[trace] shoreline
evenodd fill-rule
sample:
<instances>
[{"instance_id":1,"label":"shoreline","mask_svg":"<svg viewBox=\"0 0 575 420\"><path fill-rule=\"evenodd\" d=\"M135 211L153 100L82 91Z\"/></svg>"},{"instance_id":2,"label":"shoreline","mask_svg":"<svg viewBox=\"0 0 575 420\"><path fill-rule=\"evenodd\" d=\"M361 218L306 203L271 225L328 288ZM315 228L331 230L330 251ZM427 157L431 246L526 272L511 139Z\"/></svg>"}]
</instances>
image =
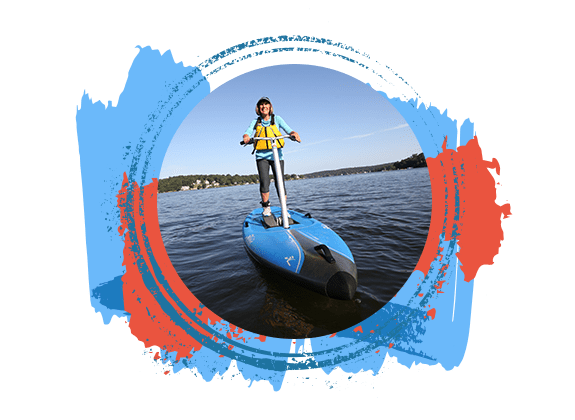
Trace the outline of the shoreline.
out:
<instances>
[{"instance_id":1,"label":"shoreline","mask_svg":"<svg viewBox=\"0 0 575 420\"><path fill-rule=\"evenodd\" d=\"M426 167L411 167L399 169L366 172L346 173L332 175L328 175L308 177L302 176L298 178L294 178L286 180L284 182L294 181L307 180L331 177L338 176L345 176L360 175L377 173L382 172L392 172L409 170L427 168ZM159 194L180 192L189 191L198 191L205 190L222 188L227 187L236 187L250 185L256 185L260 182L252 182L250 183L246 183L230 185L225 185L211 186L203 188L196 188L180 189L168 191L158 191ZM274 181L273 179L269 180L273 183Z\"/></svg>"}]
</instances>

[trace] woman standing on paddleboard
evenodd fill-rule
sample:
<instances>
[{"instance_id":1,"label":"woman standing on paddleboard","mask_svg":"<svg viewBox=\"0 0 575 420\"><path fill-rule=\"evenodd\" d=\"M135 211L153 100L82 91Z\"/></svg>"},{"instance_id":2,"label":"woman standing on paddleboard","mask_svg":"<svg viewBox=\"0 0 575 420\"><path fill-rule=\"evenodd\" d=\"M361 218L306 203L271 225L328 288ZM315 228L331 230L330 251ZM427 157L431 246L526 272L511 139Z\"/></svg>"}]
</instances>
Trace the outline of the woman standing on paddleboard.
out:
<instances>
[{"instance_id":1,"label":"woman standing on paddleboard","mask_svg":"<svg viewBox=\"0 0 575 420\"><path fill-rule=\"evenodd\" d=\"M255 129L255 137L276 137L281 136L279 129L280 128L293 137L296 141L301 142L299 134L291 129L279 115L274 115L271 102L268 97L263 97L257 102L255 111L259 118L253 120L243 136L243 143L248 144ZM277 180L274 163L273 152L271 148L271 142L259 140L254 145L256 160L260 183L261 203L264 209L263 215L267 216L271 215L269 196L269 187L270 183L269 172L270 166L273 172L275 180ZM283 139L276 141L280 162L282 174L282 179L284 174L284 165L282 149L284 143ZM280 194L279 185L275 181L277 193L279 198Z\"/></svg>"}]
</instances>

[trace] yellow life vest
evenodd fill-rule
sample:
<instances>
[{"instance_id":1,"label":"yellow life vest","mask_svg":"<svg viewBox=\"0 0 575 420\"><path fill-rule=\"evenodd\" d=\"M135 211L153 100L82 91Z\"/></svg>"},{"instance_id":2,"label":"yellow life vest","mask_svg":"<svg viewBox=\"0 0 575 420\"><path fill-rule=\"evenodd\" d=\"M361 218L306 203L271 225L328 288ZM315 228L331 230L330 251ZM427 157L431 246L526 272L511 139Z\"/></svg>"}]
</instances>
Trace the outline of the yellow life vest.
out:
<instances>
[{"instance_id":1,"label":"yellow life vest","mask_svg":"<svg viewBox=\"0 0 575 420\"><path fill-rule=\"evenodd\" d=\"M261 117L258 117L255 128L255 133L254 137L267 137L269 138L278 137L282 135L279 129L275 123L275 119L273 113L271 116L271 123L268 127L264 127L261 122ZM271 140L255 140L254 145L254 150L271 150L272 148ZM285 145L284 139L277 139L276 144L277 148L281 148Z\"/></svg>"}]
</instances>

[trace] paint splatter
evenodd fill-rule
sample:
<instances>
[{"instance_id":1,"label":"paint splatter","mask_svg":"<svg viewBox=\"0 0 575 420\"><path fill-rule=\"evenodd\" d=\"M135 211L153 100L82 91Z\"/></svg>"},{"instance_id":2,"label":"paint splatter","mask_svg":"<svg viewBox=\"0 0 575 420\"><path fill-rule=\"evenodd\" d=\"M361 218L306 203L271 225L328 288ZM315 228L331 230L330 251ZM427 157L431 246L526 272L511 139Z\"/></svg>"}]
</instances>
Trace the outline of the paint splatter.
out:
<instances>
[{"instance_id":1,"label":"paint splatter","mask_svg":"<svg viewBox=\"0 0 575 420\"><path fill-rule=\"evenodd\" d=\"M416 269L424 273L428 272L432 262L440 255L439 242L443 235L445 241L456 239L461 250L456 254L461 262L461 268L468 282L474 279L480 266L493 264L493 258L498 253L503 237L501 222L502 214L505 218L510 215L510 204L500 206L495 203L496 196L495 181L488 169L495 168L499 174L499 165L496 160L492 162L483 161L476 136L465 145L458 147L456 151L446 148L447 137L442 145L443 151L435 158L427 158L432 188L432 217L427 242Z\"/></svg>"}]
</instances>

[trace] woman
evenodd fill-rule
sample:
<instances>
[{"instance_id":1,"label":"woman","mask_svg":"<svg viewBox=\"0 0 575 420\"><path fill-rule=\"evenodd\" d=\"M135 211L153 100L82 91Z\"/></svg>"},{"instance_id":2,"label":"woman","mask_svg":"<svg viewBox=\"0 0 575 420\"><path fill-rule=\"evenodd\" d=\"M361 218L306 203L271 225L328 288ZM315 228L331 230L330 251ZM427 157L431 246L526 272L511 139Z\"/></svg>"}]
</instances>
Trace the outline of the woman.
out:
<instances>
[{"instance_id":1,"label":"woman","mask_svg":"<svg viewBox=\"0 0 575 420\"><path fill-rule=\"evenodd\" d=\"M296 141L301 142L299 134L291 129L280 116L274 114L271 102L268 97L263 97L257 102L255 111L259 118L253 120L243 136L243 142L247 144L255 130L255 137L275 137L281 135L279 128L283 129L287 133L295 138ZM275 171L273 153L270 142L266 141L259 141L254 147L256 155L256 161L260 183L261 203L264 209L263 214L267 216L271 215L271 211L269 199L269 186L270 182L269 173L270 165L273 172L275 181L277 181L277 177ZM281 169L283 179L284 169L284 165L282 149L284 142L281 140L276 142L279 156ZM279 184L275 182L278 198L280 197Z\"/></svg>"}]
</instances>

